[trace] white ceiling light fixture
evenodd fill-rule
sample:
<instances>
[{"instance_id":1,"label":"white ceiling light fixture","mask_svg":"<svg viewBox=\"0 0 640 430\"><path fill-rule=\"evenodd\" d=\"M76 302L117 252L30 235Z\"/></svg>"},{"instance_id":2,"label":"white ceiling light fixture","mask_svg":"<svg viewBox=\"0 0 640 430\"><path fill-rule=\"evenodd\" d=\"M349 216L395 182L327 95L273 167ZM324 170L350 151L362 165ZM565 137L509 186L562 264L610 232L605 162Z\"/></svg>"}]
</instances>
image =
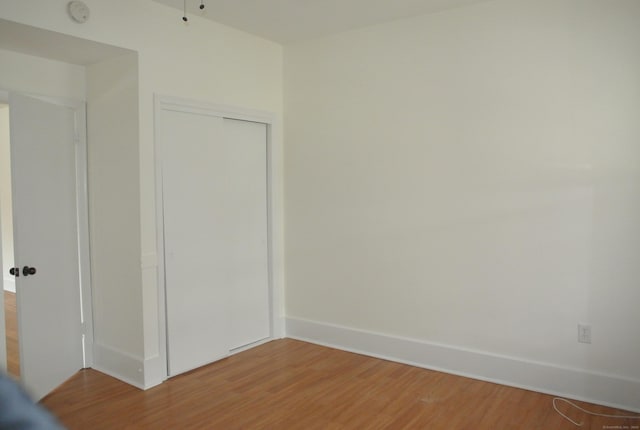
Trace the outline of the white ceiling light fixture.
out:
<instances>
[{"instance_id":1,"label":"white ceiling light fixture","mask_svg":"<svg viewBox=\"0 0 640 430\"><path fill-rule=\"evenodd\" d=\"M188 22L187 12L187 8L186 4L187 0L183 0L183 15L182 19L185 23ZM204 0L201 0L199 8L200 10L204 10L205 9Z\"/></svg>"}]
</instances>

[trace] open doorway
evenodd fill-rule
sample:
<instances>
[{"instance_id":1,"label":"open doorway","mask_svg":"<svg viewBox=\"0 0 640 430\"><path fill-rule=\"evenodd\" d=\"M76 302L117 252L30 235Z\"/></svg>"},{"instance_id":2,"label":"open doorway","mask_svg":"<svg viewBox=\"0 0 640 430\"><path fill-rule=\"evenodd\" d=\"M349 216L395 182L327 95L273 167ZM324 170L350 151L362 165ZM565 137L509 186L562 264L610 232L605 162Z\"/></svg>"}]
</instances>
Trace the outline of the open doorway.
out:
<instances>
[{"instance_id":1,"label":"open doorway","mask_svg":"<svg viewBox=\"0 0 640 430\"><path fill-rule=\"evenodd\" d=\"M82 186L76 204L84 211L90 207L92 250L90 263L87 217L83 215L78 227L84 236L79 242L80 249L81 281L83 360L85 366L95 366L109 369L121 361L113 360L108 334L121 325L121 304L115 298L121 295L116 287L122 283L122 267L140 258L139 246L126 246L138 239L139 218L134 212L139 204L137 188L130 185L139 178L138 147L138 57L136 52L0 19L0 57L3 63L12 66L0 69L0 99L3 92L15 96L10 104L13 136L20 129L15 122L24 126L22 135L42 129L28 125L34 120L43 121L44 115L28 113L30 109L46 110L51 116L63 118L55 124L67 123L71 109L75 114L76 138L91 143L91 151L88 156L86 145L76 147L76 178L90 178L91 187ZM19 228L36 215L51 214L49 209L63 206L48 195L41 199L15 199L22 196L33 196L30 192L14 191L19 188L18 173L24 177L23 186L34 183L20 166L12 170L13 208L15 224L11 230L18 230L15 240L15 263L30 269L37 268L37 276L17 278L17 315L19 324L20 376L26 386L39 375L44 382L53 378L52 354L63 350L58 345L51 347L53 337L46 336L38 327L51 327L45 321L59 320L59 316L48 315L61 309L39 299L32 285L46 282L44 277L53 273L44 266L52 264L53 258L34 254L39 250L59 257L58 247L51 253L51 245L59 242L47 239L48 247L25 242L26 232L32 234L34 229ZM50 203L47 210L25 211L28 216L23 217L17 200L25 204L45 200ZM108 340L97 346L99 354L94 354L93 306L98 316L95 333ZM62 172L61 163L45 162L54 158L37 154L43 168L57 165ZM26 148L11 137L13 162L20 153L15 148ZM47 312L34 312L31 306L39 303L49 306ZM41 397L49 390L32 386L34 397ZM3 264L3 280L9 278L9 264ZM77 217L70 215L61 217L60 226ZM86 124L85 101L91 127L81 132ZM58 229L45 229L43 223L35 223L45 234ZM0 338L1 356L5 357L5 343ZM65 113L51 105L64 106L70 109ZM59 359L54 364L66 365L68 360ZM24 160L28 167L34 167L27 156ZM68 131L67 127L56 127L61 133ZM21 247L31 255L24 258ZM73 161L65 156L65 166ZM62 157L62 151L57 151L54 157ZM0 313L6 310L1 300ZM53 265L52 270L67 266ZM11 312L10 298L6 311ZM29 44L16 43L29 39ZM79 164L78 160L84 160L84 168ZM57 332L65 332L56 324ZM6 324L2 313L0 323ZM75 330L69 338L76 339ZM89 136L77 136L87 131ZM130 270L132 280L136 272ZM46 350L36 352L35 347Z\"/></svg>"},{"instance_id":2,"label":"open doorway","mask_svg":"<svg viewBox=\"0 0 640 430\"><path fill-rule=\"evenodd\" d=\"M9 272L14 265L13 250L13 232L12 209L10 149L9 106L5 103L0 103L0 192L1 228L3 264L2 268L4 289L3 293L4 301L5 333L0 335L0 340L6 343L6 354L7 372L17 380L20 376L20 368L18 334L15 280Z\"/></svg>"}]
</instances>

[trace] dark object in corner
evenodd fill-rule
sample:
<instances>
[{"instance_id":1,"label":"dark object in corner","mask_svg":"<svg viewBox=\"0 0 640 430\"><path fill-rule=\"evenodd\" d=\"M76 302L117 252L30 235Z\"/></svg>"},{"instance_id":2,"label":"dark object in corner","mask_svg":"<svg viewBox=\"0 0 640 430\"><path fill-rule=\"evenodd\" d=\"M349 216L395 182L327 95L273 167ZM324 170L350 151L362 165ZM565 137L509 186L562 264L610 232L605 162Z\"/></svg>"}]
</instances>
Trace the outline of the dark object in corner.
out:
<instances>
[{"instance_id":1,"label":"dark object in corner","mask_svg":"<svg viewBox=\"0 0 640 430\"><path fill-rule=\"evenodd\" d=\"M33 402L19 384L4 374L0 374L0 430L64 430L64 427L43 407Z\"/></svg>"}]
</instances>

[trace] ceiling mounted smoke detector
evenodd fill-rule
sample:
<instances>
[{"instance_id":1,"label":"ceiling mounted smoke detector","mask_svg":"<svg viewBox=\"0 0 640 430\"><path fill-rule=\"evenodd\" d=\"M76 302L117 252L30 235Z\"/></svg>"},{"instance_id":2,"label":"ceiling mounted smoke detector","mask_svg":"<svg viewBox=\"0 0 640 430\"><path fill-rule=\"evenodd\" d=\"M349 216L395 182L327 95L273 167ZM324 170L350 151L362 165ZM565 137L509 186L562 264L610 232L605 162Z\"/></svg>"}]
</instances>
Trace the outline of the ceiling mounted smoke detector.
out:
<instances>
[{"instance_id":1,"label":"ceiling mounted smoke detector","mask_svg":"<svg viewBox=\"0 0 640 430\"><path fill-rule=\"evenodd\" d=\"M75 22L80 23L85 23L89 18L90 14L90 10L88 6L84 2L80 1L70 1L67 6L68 11L69 15Z\"/></svg>"}]
</instances>

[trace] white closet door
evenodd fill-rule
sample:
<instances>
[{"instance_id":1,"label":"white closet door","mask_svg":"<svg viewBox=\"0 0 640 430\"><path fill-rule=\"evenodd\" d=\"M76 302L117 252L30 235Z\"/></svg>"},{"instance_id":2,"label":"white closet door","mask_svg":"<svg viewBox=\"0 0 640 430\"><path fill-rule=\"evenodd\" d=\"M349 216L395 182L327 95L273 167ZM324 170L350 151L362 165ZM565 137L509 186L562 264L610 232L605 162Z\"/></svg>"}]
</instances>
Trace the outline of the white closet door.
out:
<instances>
[{"instance_id":1,"label":"white closet door","mask_svg":"<svg viewBox=\"0 0 640 430\"><path fill-rule=\"evenodd\" d=\"M169 375L175 375L209 363L228 355L230 350L269 336L269 313L266 184L266 125L187 112L162 110L158 119L162 161L166 300L167 306L167 332Z\"/></svg>"},{"instance_id":2,"label":"white closet door","mask_svg":"<svg viewBox=\"0 0 640 430\"><path fill-rule=\"evenodd\" d=\"M225 211L229 217L228 227L232 237L229 247L228 263L232 273L230 311L230 343L231 349L235 349L268 337L270 333L269 312L268 258L267 237L267 195L266 142L267 130L265 124L236 120L224 119L224 133L228 148L230 172L229 177L230 198L225 205Z\"/></svg>"}]
</instances>

